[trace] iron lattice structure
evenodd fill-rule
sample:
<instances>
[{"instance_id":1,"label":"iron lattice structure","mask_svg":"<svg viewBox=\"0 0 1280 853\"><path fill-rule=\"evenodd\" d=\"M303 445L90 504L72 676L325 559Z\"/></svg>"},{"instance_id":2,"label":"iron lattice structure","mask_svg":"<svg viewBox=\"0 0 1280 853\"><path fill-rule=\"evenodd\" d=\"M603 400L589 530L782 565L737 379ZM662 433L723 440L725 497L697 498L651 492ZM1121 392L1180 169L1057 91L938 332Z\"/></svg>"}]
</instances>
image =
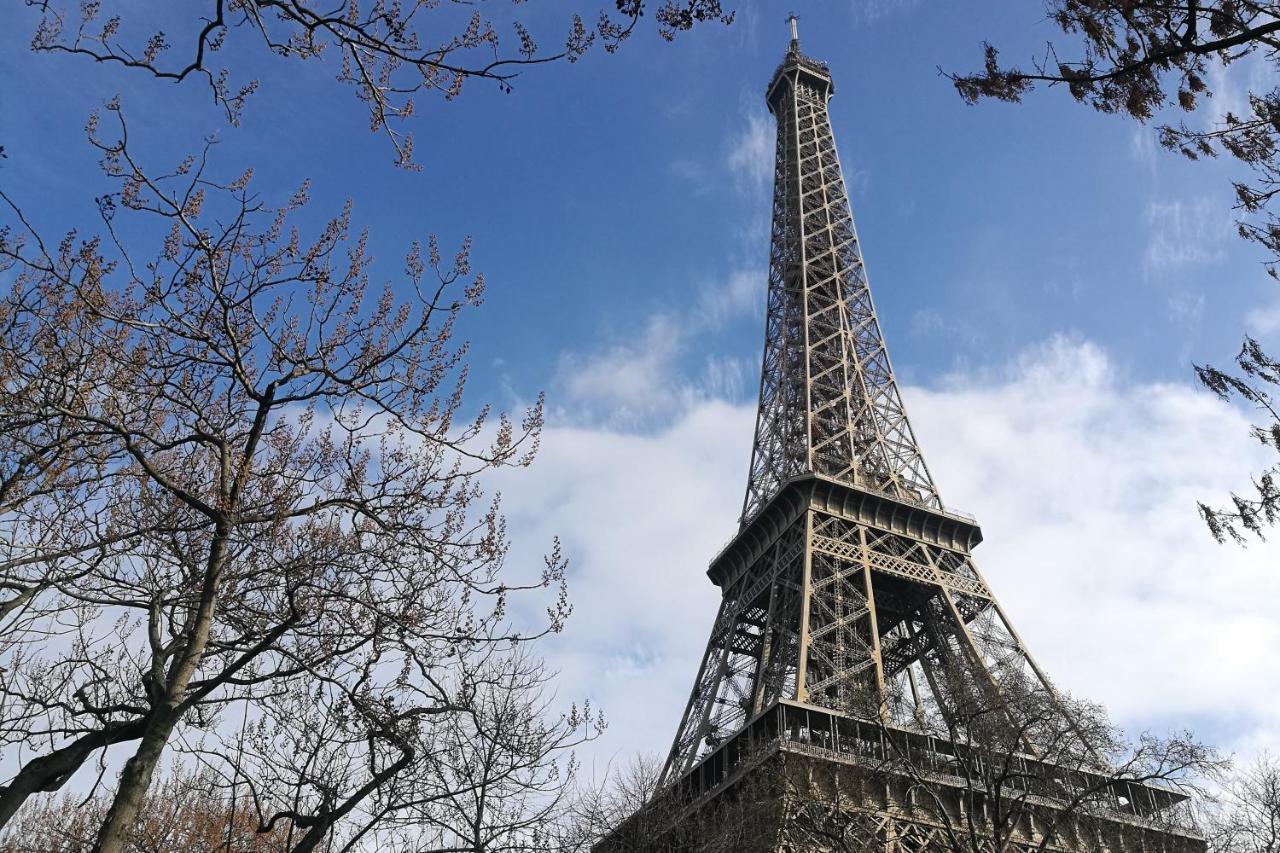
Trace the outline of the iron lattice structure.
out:
<instances>
[{"instance_id":1,"label":"iron lattice structure","mask_svg":"<svg viewBox=\"0 0 1280 853\"><path fill-rule=\"evenodd\" d=\"M914 436L898 390L873 303L827 109L834 87L825 65L793 52L775 75L766 99L777 122L777 134L767 315L759 409L742 521L745 526L792 477L814 474L938 509L942 505Z\"/></svg>"},{"instance_id":2,"label":"iron lattice structure","mask_svg":"<svg viewBox=\"0 0 1280 853\"><path fill-rule=\"evenodd\" d=\"M894 722L909 723L952 702L947 684L979 684L997 692L1005 681L1049 687L975 566L970 551L982 538L973 519L944 509L904 409L874 306L827 111L834 86L826 64L801 55L795 41L766 92L777 130L769 288L760 400L740 532L712 564L709 574L724 594L699 673L664 772L664 783L682 775L768 705L786 699L852 714L881 706Z\"/></svg>"},{"instance_id":3,"label":"iron lattice structure","mask_svg":"<svg viewBox=\"0 0 1280 853\"><path fill-rule=\"evenodd\" d=\"M827 109L834 87L827 65L800 54L793 21L793 43L767 88L767 103L778 124L766 325L759 407L745 500L737 534L711 564L707 574L724 594L694 685L661 777L660 790L684 792L680 802L713 800L746 756L744 744L765 740L814 760L812 744L846 744L820 761L833 765L844 755L871 755L878 747L846 727L868 720L903 737L924 737L926 720L950 720L954 732L961 706L977 697L1001 705L1015 692L1040 691L1066 717L1052 687L1023 644L971 557L983 534L973 518L944 508L907 417L875 311ZM889 849L912 849L886 839L930 835L926 824L913 824L903 800L862 809ZM1036 761L1035 733L1030 726L1022 733L1029 761ZM1164 807L1166 794L1147 792L1144 799Z\"/></svg>"}]
</instances>

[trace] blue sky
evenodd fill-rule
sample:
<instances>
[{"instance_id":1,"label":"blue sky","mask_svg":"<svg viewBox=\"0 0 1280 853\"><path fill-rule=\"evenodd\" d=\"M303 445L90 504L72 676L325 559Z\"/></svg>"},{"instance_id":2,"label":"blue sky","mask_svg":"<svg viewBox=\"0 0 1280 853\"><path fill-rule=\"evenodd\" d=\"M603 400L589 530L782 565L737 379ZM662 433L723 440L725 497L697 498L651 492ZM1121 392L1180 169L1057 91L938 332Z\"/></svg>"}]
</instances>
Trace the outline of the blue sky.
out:
<instances>
[{"instance_id":1,"label":"blue sky","mask_svg":"<svg viewBox=\"0 0 1280 853\"><path fill-rule=\"evenodd\" d=\"M88 110L119 92L138 137L166 164L214 132L222 139L215 160L229 175L254 164L261 192L280 195L310 177L318 216L351 197L385 261L399 260L405 243L429 230L453 240L469 232L492 290L484 327L473 330L481 353L504 360L506 381L521 393L544 384L559 349L635 335L634 318L657 306L677 305L695 283L764 264L768 174L772 127L760 94L786 43L781 6L743 3L733 27L704 26L665 45L647 28L615 56L594 51L579 63L530 70L508 95L476 82L454 103L424 98L412 123L424 172L415 175L394 167L385 140L367 132L364 112L321 64L288 63L245 51L249 72L267 79L238 129L228 127L197 81L180 87L61 56L32 56L24 49L30 27L13 26L4 35L5 185L51 225L86 219L91 194L102 186L80 132ZM879 1L800 10L804 50L831 62L838 89L831 111L879 306L898 368L907 378L997 360L1052 331L1075 330L1103 338L1135 375L1187 380L1192 359L1221 359L1232 354L1246 315L1269 291L1253 251L1229 234L1229 164L1190 164L1155 148L1153 130L1078 107L1063 90L1042 93L1021 106L963 104L937 69L970 70L984 36L1027 58L1053 33L1034 4L942 5ZM758 346L758 323L750 318L728 329L717 347L750 359ZM753 128L763 132L764 173L732 159ZM546 33L558 32L563 14L541 16Z\"/></svg>"},{"instance_id":2,"label":"blue sky","mask_svg":"<svg viewBox=\"0 0 1280 853\"><path fill-rule=\"evenodd\" d=\"M1055 34L1036 3L871 2L798 6L803 50L830 63L837 87L831 113L875 296L895 365L945 499L980 515L988 535L978 558L1034 651L1070 688L1107 701L1128 726L1193 726L1246 753L1280 741L1276 698L1256 686L1280 681L1280 666L1262 653L1280 634L1270 595L1279 594L1274 547L1224 550L1207 541L1193 503L1242 486L1262 458L1247 441L1245 417L1193 388L1191 363L1227 361L1246 329L1273 341L1280 330L1280 301L1255 249L1233 236L1229 162L1189 163L1156 147L1154 129L1093 113L1054 89L1018 105L964 105L938 70L973 69L985 37L1025 62ZM773 128L761 92L786 47L785 6L742 2L732 27L702 26L665 45L647 28L617 53L528 71L509 94L472 82L455 103L422 98L411 124L423 172L398 170L385 139L367 132L367 115L323 64L301 65L230 50L267 83L249 102L241 128L230 128L197 83L175 86L69 58L28 54L33 10L14 7L0 39L0 106L6 152L0 182L36 222L53 231L93 223L92 197L107 189L82 138L85 115L117 92L152 162L169 165L216 133L216 166L229 177L253 164L259 191L276 200L310 177L317 221L350 198L391 278L409 241L435 231L447 247L469 233L489 285L487 304L466 329L475 344L473 393L513 406L547 389L552 418L542 462L503 482L522 558L561 534L574 565L576 620L548 651L564 673L564 696L592 695L615 721L598 754L666 749L711 621L716 598L701 569L731 531L745 479L761 337ZM1256 67L1240 66L1212 80L1220 104L1238 103ZM529 20L557 33L566 12L528 8Z\"/></svg>"}]
</instances>

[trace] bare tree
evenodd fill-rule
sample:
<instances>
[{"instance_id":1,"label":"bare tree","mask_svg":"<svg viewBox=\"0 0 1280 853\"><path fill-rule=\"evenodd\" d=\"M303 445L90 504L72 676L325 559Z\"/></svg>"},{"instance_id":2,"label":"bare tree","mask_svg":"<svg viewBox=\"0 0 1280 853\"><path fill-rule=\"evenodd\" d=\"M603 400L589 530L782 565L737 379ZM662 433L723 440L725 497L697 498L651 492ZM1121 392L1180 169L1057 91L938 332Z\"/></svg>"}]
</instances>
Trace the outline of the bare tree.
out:
<instances>
[{"instance_id":1,"label":"bare tree","mask_svg":"<svg viewBox=\"0 0 1280 853\"><path fill-rule=\"evenodd\" d=\"M60 581L71 581L79 570L79 559L102 559L135 539L141 529L137 519L111 518L104 508L109 504L110 478L105 474L115 452L107 435L98 427L71 423L59 415L58 406L92 389L104 369L101 353L107 348L87 348L82 341L96 340L102 324L65 288L24 280L0 298L0 374L5 378L0 384L0 650L12 651L11 641L41 619L35 597ZM0 229L0 241L7 241L13 231Z\"/></svg>"},{"instance_id":2,"label":"bare tree","mask_svg":"<svg viewBox=\"0 0 1280 853\"><path fill-rule=\"evenodd\" d=\"M542 721L549 717L543 688L547 677L536 663L517 658L493 669L477 697L475 714L450 717L439 742L446 744L445 760L434 762L425 778L416 780L409 797L415 808L408 816L411 825L435 827L429 850L517 851L546 849L578 767L571 759L566 765L552 763L547 758L571 749L602 727L602 721L591 722L590 708L574 709L554 727ZM421 839L413 849L424 849Z\"/></svg>"},{"instance_id":3,"label":"bare tree","mask_svg":"<svg viewBox=\"0 0 1280 853\"><path fill-rule=\"evenodd\" d=\"M1264 754L1231 778L1221 794L1218 808L1210 813L1206 827L1210 850L1214 853L1275 853L1280 850L1280 762L1270 755Z\"/></svg>"},{"instance_id":4,"label":"bare tree","mask_svg":"<svg viewBox=\"0 0 1280 853\"><path fill-rule=\"evenodd\" d=\"M1133 741L1110 722L1101 706L1079 701L1037 684L1004 683L999 694L978 690L949 690L950 706L928 712L919 733L882 725L883 758L878 774L903 780L903 793L937 831L936 843L954 853L1088 847L1089 839L1113 837L1128 824L1149 829L1181 831L1192 829L1191 798L1203 797L1208 783L1222 774L1227 764L1216 751L1185 732L1161 738L1146 732Z\"/></svg>"},{"instance_id":5,"label":"bare tree","mask_svg":"<svg viewBox=\"0 0 1280 853\"><path fill-rule=\"evenodd\" d=\"M465 711L443 714L430 697L398 705L336 681L319 685L301 685L293 694L264 702L260 721L250 726L241 751L229 754L203 748L196 751L200 759L219 769L225 790L239 790L250 804L260 832L288 827L288 851L372 849L382 851L485 851L538 850L561 810L563 794L575 779L571 750L600 731L604 723L587 707L553 715L544 691L550 676L539 661L523 653L490 656L475 672L465 673ZM400 693L426 692L409 682Z\"/></svg>"},{"instance_id":6,"label":"bare tree","mask_svg":"<svg viewBox=\"0 0 1280 853\"><path fill-rule=\"evenodd\" d=\"M293 805L265 815L265 832L287 823L294 850L311 850L393 788L458 717L484 721L505 659L518 660L528 687L533 658L511 657L519 646L561 626L570 611L559 549L529 578L506 569L507 537L496 500L487 503L476 477L496 467L528 464L543 420L540 400L517 422L464 403L467 346L453 339L463 312L483 301L483 277L471 272L467 245L448 263L434 241L409 249L400 285L372 289L367 237L352 234L348 208L308 242L289 220L306 202L306 189L274 209L250 192L250 172L231 182L212 178L206 150L165 174L150 173L131 153L126 125L113 104L111 134L91 120L90 137L115 188L98 199L104 237L85 239L72 231L54 245L40 237L12 198L0 256L14 273L9 310L29 332L0 342L5 365L61 367L57 355L32 356L32 340L75 354L36 400L54 465L30 467L28 494L11 493L22 528L10 530L9 549L27 556L0 566L6 586L22 590L24 619L9 621L0 656L0 739L15 766L0 794L0 827L35 793L55 790L111 745L132 744L93 850L123 850L166 747L175 741L210 754L237 720L267 747L293 735L313 751L297 775ZM544 747L542 773L564 745L595 730L578 713L546 728L533 711L512 725L503 746ZM516 625L507 614L511 596L545 587L554 591L541 624ZM344 761L364 774L356 788L326 788L323 779ZM148 257L135 248L149 238L160 247ZM60 515L53 510L80 502L83 510Z\"/></svg>"},{"instance_id":7,"label":"bare tree","mask_svg":"<svg viewBox=\"0 0 1280 853\"><path fill-rule=\"evenodd\" d=\"M786 799L785 769L775 753L761 752L743 762L754 770L740 775L723 794L707 802L693 803L679 791L658 786L663 763L655 756L635 756L623 765L610 768L603 778L579 788L557 831L553 849L567 853L763 853L778 850L782 836L782 816Z\"/></svg>"},{"instance_id":8,"label":"bare tree","mask_svg":"<svg viewBox=\"0 0 1280 853\"><path fill-rule=\"evenodd\" d=\"M1202 116L1213 94L1208 83L1212 71L1246 61L1264 64L1273 74L1280 68L1280 4L1266 0L1193 0L1188 3L1169 0L1105 0L1083 3L1072 0L1046 0L1047 15L1071 41L1066 48L1052 43L1026 68L1002 63L997 47L985 43L982 72L950 76L962 97L970 103L986 98L1017 102L1040 85L1065 86L1075 99L1101 112L1120 114L1144 123L1168 108ZM1248 168L1254 178L1234 182L1239 235L1265 248L1269 274L1277 276L1280 259L1280 218L1272 204L1280 188L1280 86L1249 91L1247 113L1226 112L1217 124L1164 124L1157 129L1162 146L1194 160L1226 154ZM1270 399L1278 383L1275 359L1264 352L1258 342L1247 336L1237 359L1238 374L1203 365L1196 368L1199 381L1223 398L1237 397L1258 407L1262 421L1253 431L1255 438L1280 454L1280 421ZM1215 539L1243 542L1246 534L1259 536L1280 518L1280 460L1255 476L1251 495L1232 495L1230 505L1219 509L1200 503L1201 514Z\"/></svg>"},{"instance_id":9,"label":"bare tree","mask_svg":"<svg viewBox=\"0 0 1280 853\"><path fill-rule=\"evenodd\" d=\"M589 853L594 846L611 836L612 849L621 853L651 849L653 840L668 830L673 815L655 806L655 798L662 769L661 758L652 754L640 754L631 757L625 764L608 767L602 778L582 784L571 800L559 830L556 847L571 853Z\"/></svg>"},{"instance_id":10,"label":"bare tree","mask_svg":"<svg viewBox=\"0 0 1280 853\"><path fill-rule=\"evenodd\" d=\"M1247 336L1236 358L1237 372L1228 372L1209 365L1196 366L1197 377L1203 385L1225 401L1236 398L1254 406L1264 420L1252 428L1253 438L1280 454L1280 413L1273 395L1280 387L1280 361L1268 354L1256 340ZM1243 545L1247 534L1264 539L1266 530L1280 520L1280 462L1259 473L1253 478L1253 493L1244 495L1231 493L1229 506L1216 508L1200 502L1199 509L1213 536L1220 542L1230 539Z\"/></svg>"},{"instance_id":11,"label":"bare tree","mask_svg":"<svg viewBox=\"0 0 1280 853\"><path fill-rule=\"evenodd\" d=\"M221 796L217 779L209 773L179 772L166 776L145 799L138 818L128 835L129 853L275 853L288 849L284 831L261 832L248 810ZM87 853L110 803L100 789L81 799L68 794L39 798L0 835L0 853Z\"/></svg>"},{"instance_id":12,"label":"bare tree","mask_svg":"<svg viewBox=\"0 0 1280 853\"><path fill-rule=\"evenodd\" d=\"M231 81L234 70L217 57L232 41L279 56L306 61L334 61L337 81L350 87L369 110L371 129L387 135L402 166L413 165L412 135L397 130L397 121L415 113L415 95L437 93L450 100L458 96L467 79L488 80L508 91L522 68L561 61L575 62L596 42L612 53L632 34L646 10L644 0L617 0L613 13L601 8L590 26L579 13L571 14L555 48L540 48L530 29L517 18L492 9L495 4L452 3L375 1L366 4L345 0L320 8L303 0L206 0L202 12L182 10L174 20L154 11L130 11L126 4L88 0L71 13L65 0L25 0L43 13L31 44L35 50L73 54L99 62L117 64L166 81L203 80L231 122L237 122L248 97L258 88L258 80ZM663 0L654 15L660 35L667 40L703 21L731 22L734 16L722 9L719 0Z\"/></svg>"}]
</instances>

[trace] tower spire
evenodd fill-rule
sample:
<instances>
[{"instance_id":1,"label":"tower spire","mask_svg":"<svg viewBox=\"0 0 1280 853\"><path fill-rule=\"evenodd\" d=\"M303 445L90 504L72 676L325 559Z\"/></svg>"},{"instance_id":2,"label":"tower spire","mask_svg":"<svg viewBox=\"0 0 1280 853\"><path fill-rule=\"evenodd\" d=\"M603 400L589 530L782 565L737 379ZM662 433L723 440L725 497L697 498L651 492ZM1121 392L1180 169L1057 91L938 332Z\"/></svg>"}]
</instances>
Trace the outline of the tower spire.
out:
<instances>
[{"instance_id":1,"label":"tower spire","mask_svg":"<svg viewBox=\"0 0 1280 853\"><path fill-rule=\"evenodd\" d=\"M788 18L790 29L791 38L790 45L790 52L799 52L798 17L792 12Z\"/></svg>"},{"instance_id":2,"label":"tower spire","mask_svg":"<svg viewBox=\"0 0 1280 853\"><path fill-rule=\"evenodd\" d=\"M744 526L794 477L813 474L937 509L941 502L906 415L877 318L826 106L835 91L827 65L799 54L796 38L767 88L766 101L777 122L775 172L766 328L757 424L741 521ZM789 18L795 34L796 17Z\"/></svg>"}]
</instances>

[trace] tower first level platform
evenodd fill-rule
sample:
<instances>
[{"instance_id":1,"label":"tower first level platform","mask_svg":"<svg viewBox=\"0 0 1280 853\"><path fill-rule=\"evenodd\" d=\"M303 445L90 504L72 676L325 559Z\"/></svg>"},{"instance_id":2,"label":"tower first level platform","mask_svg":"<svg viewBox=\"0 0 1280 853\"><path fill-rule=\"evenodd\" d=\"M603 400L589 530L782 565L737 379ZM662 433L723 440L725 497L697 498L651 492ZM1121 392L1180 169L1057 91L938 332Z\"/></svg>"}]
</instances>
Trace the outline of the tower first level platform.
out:
<instances>
[{"instance_id":1,"label":"tower first level platform","mask_svg":"<svg viewBox=\"0 0 1280 853\"><path fill-rule=\"evenodd\" d=\"M1002 755L993 763L989 750L890 726L880 721L857 720L789 700L780 700L766 709L597 845L596 853L870 853L1041 853L1202 853L1206 846L1195 824L1191 803L1185 795L1160 785L1120 779L1079 762L1055 763L1024 754Z\"/></svg>"}]
</instances>

